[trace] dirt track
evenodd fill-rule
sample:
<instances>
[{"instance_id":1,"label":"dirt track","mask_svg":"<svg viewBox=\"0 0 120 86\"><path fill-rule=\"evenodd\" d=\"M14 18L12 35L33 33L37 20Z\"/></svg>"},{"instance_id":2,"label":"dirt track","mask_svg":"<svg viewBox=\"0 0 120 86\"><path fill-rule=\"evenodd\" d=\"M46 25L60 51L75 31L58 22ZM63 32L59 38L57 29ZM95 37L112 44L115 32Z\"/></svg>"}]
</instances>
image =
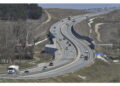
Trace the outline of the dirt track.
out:
<instances>
[{"instance_id":1,"label":"dirt track","mask_svg":"<svg viewBox=\"0 0 120 86\"><path fill-rule=\"evenodd\" d=\"M101 37L101 35L99 31L101 25L105 24L103 23L99 23L95 24L95 31L97 35L97 37L96 37L99 42L102 42Z\"/></svg>"}]
</instances>

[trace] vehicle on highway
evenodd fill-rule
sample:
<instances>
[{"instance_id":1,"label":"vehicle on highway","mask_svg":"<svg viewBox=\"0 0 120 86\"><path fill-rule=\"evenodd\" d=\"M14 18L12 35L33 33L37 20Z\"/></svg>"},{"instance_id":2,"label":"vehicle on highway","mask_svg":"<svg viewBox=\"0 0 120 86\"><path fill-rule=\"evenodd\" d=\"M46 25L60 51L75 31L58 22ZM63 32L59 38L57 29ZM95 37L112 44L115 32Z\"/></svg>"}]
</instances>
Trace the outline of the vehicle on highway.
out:
<instances>
[{"instance_id":1,"label":"vehicle on highway","mask_svg":"<svg viewBox=\"0 0 120 86\"><path fill-rule=\"evenodd\" d=\"M71 46L71 44L68 45Z\"/></svg>"},{"instance_id":2,"label":"vehicle on highway","mask_svg":"<svg viewBox=\"0 0 120 86\"><path fill-rule=\"evenodd\" d=\"M88 60L88 56L86 56L85 55L84 60Z\"/></svg>"},{"instance_id":3,"label":"vehicle on highway","mask_svg":"<svg viewBox=\"0 0 120 86\"><path fill-rule=\"evenodd\" d=\"M47 66L43 66L43 70L47 70Z\"/></svg>"},{"instance_id":4,"label":"vehicle on highway","mask_svg":"<svg viewBox=\"0 0 120 86\"><path fill-rule=\"evenodd\" d=\"M29 73L29 70L25 70L24 73L27 73L25 74Z\"/></svg>"},{"instance_id":5,"label":"vehicle on highway","mask_svg":"<svg viewBox=\"0 0 120 86\"><path fill-rule=\"evenodd\" d=\"M50 61L49 66L53 66L53 62L51 62Z\"/></svg>"},{"instance_id":6,"label":"vehicle on highway","mask_svg":"<svg viewBox=\"0 0 120 86\"><path fill-rule=\"evenodd\" d=\"M70 17L69 15L68 20L71 20L71 16Z\"/></svg>"},{"instance_id":7,"label":"vehicle on highway","mask_svg":"<svg viewBox=\"0 0 120 86\"><path fill-rule=\"evenodd\" d=\"M10 65L8 68L8 74L15 74L19 72L19 66L15 65Z\"/></svg>"},{"instance_id":8,"label":"vehicle on highway","mask_svg":"<svg viewBox=\"0 0 120 86\"><path fill-rule=\"evenodd\" d=\"M85 53L88 53L88 50L86 50Z\"/></svg>"},{"instance_id":9,"label":"vehicle on highway","mask_svg":"<svg viewBox=\"0 0 120 86\"><path fill-rule=\"evenodd\" d=\"M75 22L75 19L73 19L72 22Z\"/></svg>"},{"instance_id":10,"label":"vehicle on highway","mask_svg":"<svg viewBox=\"0 0 120 86\"><path fill-rule=\"evenodd\" d=\"M84 58L84 57L83 53L80 57L80 58Z\"/></svg>"}]
</instances>

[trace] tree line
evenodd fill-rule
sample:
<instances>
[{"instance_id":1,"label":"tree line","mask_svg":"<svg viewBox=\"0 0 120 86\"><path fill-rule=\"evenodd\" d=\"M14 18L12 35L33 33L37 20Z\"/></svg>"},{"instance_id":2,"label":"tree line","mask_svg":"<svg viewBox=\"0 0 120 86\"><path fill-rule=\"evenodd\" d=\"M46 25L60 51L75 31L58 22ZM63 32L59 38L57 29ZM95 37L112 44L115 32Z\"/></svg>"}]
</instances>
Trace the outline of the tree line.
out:
<instances>
[{"instance_id":1,"label":"tree line","mask_svg":"<svg viewBox=\"0 0 120 86\"><path fill-rule=\"evenodd\" d=\"M41 17L42 15L42 7L40 7L36 4L0 4L0 19L3 20L16 20L20 19L24 20L29 19L37 19Z\"/></svg>"},{"instance_id":2,"label":"tree line","mask_svg":"<svg viewBox=\"0 0 120 86\"><path fill-rule=\"evenodd\" d=\"M23 59L32 59L33 57L34 42L33 31L29 29L29 26L26 21L19 21L12 23L11 24L8 20L8 22L4 22L0 23L0 63L14 63L16 59L17 60L21 61ZM28 46L28 44L33 44L30 46Z\"/></svg>"}]
</instances>

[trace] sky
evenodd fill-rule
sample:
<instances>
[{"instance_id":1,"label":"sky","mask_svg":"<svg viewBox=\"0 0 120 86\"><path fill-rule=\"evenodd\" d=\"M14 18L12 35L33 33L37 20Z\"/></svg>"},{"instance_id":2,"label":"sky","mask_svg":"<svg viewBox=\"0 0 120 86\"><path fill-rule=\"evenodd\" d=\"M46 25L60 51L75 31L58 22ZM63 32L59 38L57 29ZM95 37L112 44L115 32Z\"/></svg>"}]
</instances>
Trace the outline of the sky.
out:
<instances>
[{"instance_id":1,"label":"sky","mask_svg":"<svg viewBox=\"0 0 120 86\"><path fill-rule=\"evenodd\" d=\"M96 8L110 7L120 7L120 4L38 4L44 8L63 8L76 9L83 9Z\"/></svg>"}]
</instances>

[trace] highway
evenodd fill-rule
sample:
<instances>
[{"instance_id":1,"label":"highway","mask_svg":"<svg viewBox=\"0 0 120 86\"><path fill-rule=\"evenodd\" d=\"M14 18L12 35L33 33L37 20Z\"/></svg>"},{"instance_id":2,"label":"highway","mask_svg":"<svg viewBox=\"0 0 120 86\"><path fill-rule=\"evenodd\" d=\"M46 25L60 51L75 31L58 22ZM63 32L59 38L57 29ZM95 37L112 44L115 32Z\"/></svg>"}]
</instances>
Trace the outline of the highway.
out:
<instances>
[{"instance_id":1,"label":"highway","mask_svg":"<svg viewBox=\"0 0 120 86\"><path fill-rule=\"evenodd\" d=\"M53 60L54 66L49 66L49 63L42 64L39 66L29 69L27 69L31 72L28 74L24 74L24 70L22 71L20 71L20 73L16 75L17 74L10 75L12 74L0 74L0 78L15 79L40 79L52 77L59 76L68 73L73 72L79 69L90 65L93 64L95 57L95 52L81 39L79 39L74 35L72 31L72 26L74 30L74 27L77 23L81 22L86 19L86 15L88 17L98 16L97 15L103 14L106 12L102 12L98 13L91 13L83 15L75 16L71 17L71 18L69 21L68 18L63 19L52 25L50 29L51 34L55 37L53 38L54 42L58 43L58 44L61 49L61 55L59 59L55 59L54 62ZM45 70L43 70L43 66L47 66L47 69ZM86 56L87 56L87 59L83 58ZM82 59L81 55L84 56ZM56 56L55 58L57 58Z\"/></svg>"}]
</instances>

